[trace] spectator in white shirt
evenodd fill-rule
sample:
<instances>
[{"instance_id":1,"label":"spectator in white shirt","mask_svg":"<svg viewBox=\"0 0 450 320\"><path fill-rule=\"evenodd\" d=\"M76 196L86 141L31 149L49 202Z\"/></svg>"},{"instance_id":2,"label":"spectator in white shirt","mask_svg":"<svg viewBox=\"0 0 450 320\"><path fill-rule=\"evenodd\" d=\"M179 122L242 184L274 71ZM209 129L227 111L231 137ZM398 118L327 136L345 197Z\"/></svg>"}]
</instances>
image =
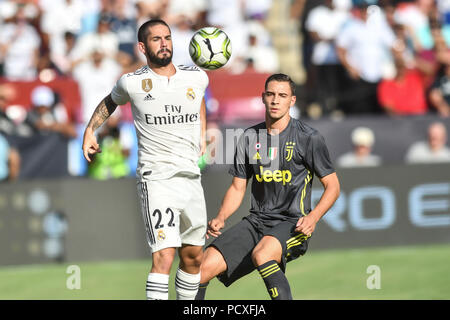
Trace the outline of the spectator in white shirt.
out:
<instances>
[{"instance_id":1,"label":"spectator in white shirt","mask_svg":"<svg viewBox=\"0 0 450 320\"><path fill-rule=\"evenodd\" d=\"M99 101L105 97L110 91L119 77L122 73L122 70L119 64L113 59L107 57L102 48L95 48L91 51L90 59L81 63L74 68L73 72L73 76L78 83L80 91L82 103L81 114L81 122L87 124L93 112L97 106Z\"/></svg>"},{"instance_id":2,"label":"spectator in white shirt","mask_svg":"<svg viewBox=\"0 0 450 320\"><path fill-rule=\"evenodd\" d=\"M340 89L341 79L344 71L339 61L336 51L335 40L343 25L350 15L349 11L340 9L334 5L340 1L332 0L326 0L325 4L316 7L310 11L307 17L305 25L306 29L309 33L314 43L312 54L312 62L316 76L316 81L315 85L317 92L317 99L324 114L329 114L338 108L338 93ZM351 5L350 0L346 1Z\"/></svg>"},{"instance_id":3,"label":"spectator in white shirt","mask_svg":"<svg viewBox=\"0 0 450 320\"><path fill-rule=\"evenodd\" d=\"M48 1L50 0L43 1L41 0L42 18L41 16L40 27L46 38L48 37L48 43L50 51L50 56L52 59L56 56L61 56L66 48L65 34L68 32L77 36L81 30L81 26L83 11L83 4L81 0L58 0Z\"/></svg>"},{"instance_id":4,"label":"spectator in white shirt","mask_svg":"<svg viewBox=\"0 0 450 320\"><path fill-rule=\"evenodd\" d=\"M71 74L73 67L75 63L74 53L74 49L76 42L76 35L70 32L66 32L64 35L64 41L61 46L59 46L50 52L50 58L51 60L62 74L66 75Z\"/></svg>"},{"instance_id":5,"label":"spectator in white shirt","mask_svg":"<svg viewBox=\"0 0 450 320\"><path fill-rule=\"evenodd\" d=\"M379 166L381 163L381 159L379 156L372 154L372 149L375 141L375 137L373 132L370 128L364 127L359 127L352 130L351 138L353 146L353 150L338 157L337 162L337 166L342 167L370 167Z\"/></svg>"},{"instance_id":6,"label":"spectator in white shirt","mask_svg":"<svg viewBox=\"0 0 450 320\"><path fill-rule=\"evenodd\" d=\"M74 55L75 59L77 59L76 63L78 63L89 59L91 55L94 50L100 50L108 58L112 59L116 59L119 48L119 40L117 35L113 33L110 29L111 18L107 15L101 15L98 24L97 32L83 34L78 40L74 49Z\"/></svg>"},{"instance_id":7,"label":"spectator in white shirt","mask_svg":"<svg viewBox=\"0 0 450 320\"><path fill-rule=\"evenodd\" d=\"M346 113L377 113L382 111L378 103L376 94L379 81L388 73L392 74L393 65L391 51L395 41L395 36L386 21L384 14L377 5L369 5L377 0L354 0L355 8L354 17L348 21L339 34L337 38L337 52L340 61L347 71L349 77L347 86L348 90L343 96L345 100L343 103Z\"/></svg>"},{"instance_id":8,"label":"spectator in white shirt","mask_svg":"<svg viewBox=\"0 0 450 320\"><path fill-rule=\"evenodd\" d=\"M446 145L447 139L447 130L443 123L439 122L434 122L429 126L428 131L428 141L420 141L415 143L411 146L407 152L405 159L406 162L411 164L414 163L437 163L450 162L450 148Z\"/></svg>"},{"instance_id":9,"label":"spectator in white shirt","mask_svg":"<svg viewBox=\"0 0 450 320\"><path fill-rule=\"evenodd\" d=\"M27 21L23 6L17 5L13 8L12 16L9 21L0 28L0 63L3 62L4 76L10 80L35 80L37 73L37 65L41 40L35 28Z\"/></svg>"},{"instance_id":10,"label":"spectator in white shirt","mask_svg":"<svg viewBox=\"0 0 450 320\"><path fill-rule=\"evenodd\" d=\"M260 32L258 27L256 27L260 24L256 21L252 23L253 28L250 28L249 41L249 47L246 53L245 57L251 68L255 71L261 73L274 73L278 71L280 66L279 61L278 55L275 49L269 44L263 44L263 37L259 36L259 35L264 32Z\"/></svg>"}]
</instances>

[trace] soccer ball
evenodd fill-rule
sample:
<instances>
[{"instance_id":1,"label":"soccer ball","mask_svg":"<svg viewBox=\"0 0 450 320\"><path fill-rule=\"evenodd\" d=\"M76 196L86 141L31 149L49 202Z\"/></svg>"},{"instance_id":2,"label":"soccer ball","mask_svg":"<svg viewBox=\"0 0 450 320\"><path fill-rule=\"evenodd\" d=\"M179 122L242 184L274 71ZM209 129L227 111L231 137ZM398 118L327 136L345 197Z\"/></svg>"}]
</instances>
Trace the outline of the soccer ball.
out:
<instances>
[{"instance_id":1,"label":"soccer ball","mask_svg":"<svg viewBox=\"0 0 450 320\"><path fill-rule=\"evenodd\" d=\"M192 59L195 64L203 69L212 70L218 69L225 65L230 58L232 50L231 42L226 33L219 29L214 27L205 27L196 32L191 39L189 47L189 52Z\"/></svg>"}]
</instances>

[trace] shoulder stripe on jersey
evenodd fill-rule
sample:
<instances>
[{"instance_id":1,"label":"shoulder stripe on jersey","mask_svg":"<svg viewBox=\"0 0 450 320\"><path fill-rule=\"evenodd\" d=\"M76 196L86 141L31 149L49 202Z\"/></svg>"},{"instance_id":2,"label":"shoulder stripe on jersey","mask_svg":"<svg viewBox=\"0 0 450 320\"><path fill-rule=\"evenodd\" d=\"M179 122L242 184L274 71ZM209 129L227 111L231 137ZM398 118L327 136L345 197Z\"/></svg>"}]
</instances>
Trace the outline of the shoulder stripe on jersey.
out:
<instances>
[{"instance_id":1,"label":"shoulder stripe on jersey","mask_svg":"<svg viewBox=\"0 0 450 320\"><path fill-rule=\"evenodd\" d=\"M200 69L198 67L194 66L178 65L178 67L180 70L187 71L200 71Z\"/></svg>"},{"instance_id":2,"label":"shoulder stripe on jersey","mask_svg":"<svg viewBox=\"0 0 450 320\"><path fill-rule=\"evenodd\" d=\"M128 73L127 76L140 75L146 73L150 72L149 71L148 66L144 66L138 69L134 72L132 73Z\"/></svg>"}]
</instances>

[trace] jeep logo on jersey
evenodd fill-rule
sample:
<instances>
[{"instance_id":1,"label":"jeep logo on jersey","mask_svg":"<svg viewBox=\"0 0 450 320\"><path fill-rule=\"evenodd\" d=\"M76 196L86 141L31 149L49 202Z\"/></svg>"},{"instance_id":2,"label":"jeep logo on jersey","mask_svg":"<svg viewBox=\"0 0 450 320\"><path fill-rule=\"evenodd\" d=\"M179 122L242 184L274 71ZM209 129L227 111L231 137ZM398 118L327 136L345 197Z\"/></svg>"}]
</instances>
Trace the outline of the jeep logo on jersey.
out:
<instances>
[{"instance_id":1,"label":"jeep logo on jersey","mask_svg":"<svg viewBox=\"0 0 450 320\"><path fill-rule=\"evenodd\" d=\"M150 79L143 79L142 82L142 89L146 92L147 92L151 91L152 87L152 80Z\"/></svg>"},{"instance_id":2,"label":"jeep logo on jersey","mask_svg":"<svg viewBox=\"0 0 450 320\"><path fill-rule=\"evenodd\" d=\"M192 88L188 88L187 90L186 97L189 99L187 100L193 101L195 98L195 93L193 89Z\"/></svg>"},{"instance_id":3,"label":"jeep logo on jersey","mask_svg":"<svg viewBox=\"0 0 450 320\"><path fill-rule=\"evenodd\" d=\"M264 170L263 166L260 166L260 172L259 174L255 174L255 176L258 182L273 182L271 181L278 182L282 182L283 185L290 182L292 178L292 174L290 170L275 170L273 171L268 169Z\"/></svg>"}]
</instances>

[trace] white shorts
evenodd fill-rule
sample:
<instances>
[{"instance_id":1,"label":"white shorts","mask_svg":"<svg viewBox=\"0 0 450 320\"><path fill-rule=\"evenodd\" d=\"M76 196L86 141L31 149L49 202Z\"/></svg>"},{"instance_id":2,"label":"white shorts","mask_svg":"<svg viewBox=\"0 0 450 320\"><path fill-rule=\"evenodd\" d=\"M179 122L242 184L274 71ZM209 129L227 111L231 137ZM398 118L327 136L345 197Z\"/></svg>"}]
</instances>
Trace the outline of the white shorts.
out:
<instances>
[{"instance_id":1,"label":"white shorts","mask_svg":"<svg viewBox=\"0 0 450 320\"><path fill-rule=\"evenodd\" d=\"M203 190L199 176L190 176L176 175L168 179L149 181L138 181L137 186L143 218L145 223L147 240L152 252L156 252L165 248L174 247L180 247L184 244L199 246L205 245L205 237L207 221L207 216L206 207Z\"/></svg>"}]
</instances>

